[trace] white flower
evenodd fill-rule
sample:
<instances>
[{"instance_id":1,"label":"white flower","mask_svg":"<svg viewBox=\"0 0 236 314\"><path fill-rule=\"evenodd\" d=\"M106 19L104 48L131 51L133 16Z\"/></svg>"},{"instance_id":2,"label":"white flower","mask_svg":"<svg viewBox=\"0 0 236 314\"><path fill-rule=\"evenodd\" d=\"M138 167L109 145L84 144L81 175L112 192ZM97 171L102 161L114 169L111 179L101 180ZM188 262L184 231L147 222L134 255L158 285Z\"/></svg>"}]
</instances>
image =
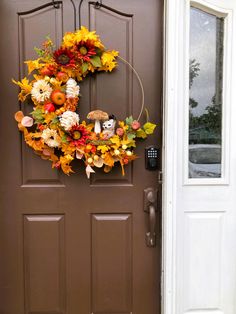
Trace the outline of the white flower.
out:
<instances>
[{"instance_id":1,"label":"white flower","mask_svg":"<svg viewBox=\"0 0 236 314\"><path fill-rule=\"evenodd\" d=\"M44 80L43 79L36 81L33 85L33 87L31 91L32 98L39 102L43 102L48 99L49 99L52 91L52 89L48 83Z\"/></svg>"},{"instance_id":2,"label":"white flower","mask_svg":"<svg viewBox=\"0 0 236 314\"><path fill-rule=\"evenodd\" d=\"M78 97L80 90L79 84L78 86L77 83L74 79L71 78L67 81L66 86L66 94L67 98L74 98Z\"/></svg>"},{"instance_id":3,"label":"white flower","mask_svg":"<svg viewBox=\"0 0 236 314\"><path fill-rule=\"evenodd\" d=\"M46 144L50 147L59 147L61 143L61 141L59 135L58 136L57 131L49 128L48 128L44 130L43 130L42 134L42 138Z\"/></svg>"},{"instance_id":4,"label":"white flower","mask_svg":"<svg viewBox=\"0 0 236 314\"><path fill-rule=\"evenodd\" d=\"M65 111L59 118L61 126L67 131L68 131L75 125L79 124L79 115L77 113L70 111Z\"/></svg>"}]
</instances>

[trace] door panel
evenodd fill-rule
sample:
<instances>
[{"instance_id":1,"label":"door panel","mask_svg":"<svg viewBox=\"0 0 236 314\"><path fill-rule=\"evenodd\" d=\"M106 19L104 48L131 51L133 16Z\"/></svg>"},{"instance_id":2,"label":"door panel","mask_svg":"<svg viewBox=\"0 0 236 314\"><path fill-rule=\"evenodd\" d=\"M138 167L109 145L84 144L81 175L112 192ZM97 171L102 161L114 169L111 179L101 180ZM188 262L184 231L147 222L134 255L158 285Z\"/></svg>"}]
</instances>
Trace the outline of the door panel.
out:
<instances>
[{"instance_id":1,"label":"door panel","mask_svg":"<svg viewBox=\"0 0 236 314\"><path fill-rule=\"evenodd\" d=\"M65 277L65 238L64 231L65 223L64 215L24 215L24 224L23 228L24 240L24 255L25 289L25 305L27 313L40 313L38 312L50 313L54 311L56 313L64 313L65 311L66 294Z\"/></svg>"},{"instance_id":2,"label":"door panel","mask_svg":"<svg viewBox=\"0 0 236 314\"><path fill-rule=\"evenodd\" d=\"M75 164L76 174L68 177L56 170L52 170L49 164L34 154L22 141L13 118L20 105L17 100L17 88L11 84L11 77L17 79L27 74L22 62L26 59L35 58L34 46L40 46L47 34L58 45L64 32L74 30L74 13L71 1L66 0L57 8L51 3L45 7L45 2L41 0L22 1L4 0L0 2L0 25L4 30L1 42L0 64L2 76L2 104L0 108L0 134L7 134L7 137L0 136L1 157L1 173L0 248L1 256L0 279L0 314L84 314L88 313L105 314L115 313L152 314L160 313L160 245L161 241L160 228L160 210L157 219L157 247L147 248L144 235L148 230L148 216L143 210L143 190L148 187L157 187L157 173L144 170L144 145L161 145L160 118L162 43L162 1L150 0L148 6L141 1L123 1L107 0L104 7L96 9L92 3L84 3L82 7L82 24L96 30L107 48L119 50L121 56L135 66L143 81L147 106L151 120L158 123L158 132L145 142L141 142L137 150L140 157L133 164L126 168L126 175L122 178L119 166L107 175L98 170L88 181L81 166ZM79 105L80 119L85 119L88 112L96 108L101 108L111 114L115 114L118 120L131 114L136 118L140 110L141 98L140 88L136 79L129 67L119 61L118 69L111 74L99 73L96 77L92 76L80 84L82 96ZM22 105L24 112L32 110L28 105ZM74 1L78 10L79 1ZM108 7L116 8L115 12Z\"/></svg>"},{"instance_id":3,"label":"door panel","mask_svg":"<svg viewBox=\"0 0 236 314\"><path fill-rule=\"evenodd\" d=\"M37 4L35 8L31 5L26 11L23 6L22 9L19 5L20 11L18 12L19 48L19 68L20 76L23 77L27 76L27 67L24 63L25 60L36 58L34 47L41 47L42 43L45 39L45 34L49 34L54 43L58 46L62 37L63 31L63 5L61 4L57 10L49 3L50 5L42 8L42 6ZM49 163L45 163L43 160L39 160L32 150L29 150L27 146L22 143L22 185L61 185L60 176L59 172L53 172ZM23 112L29 113L31 111L28 105L23 104L22 107Z\"/></svg>"},{"instance_id":4,"label":"door panel","mask_svg":"<svg viewBox=\"0 0 236 314\"><path fill-rule=\"evenodd\" d=\"M92 313L110 313L115 310L119 313L128 313L132 312L132 216L129 214L96 214L92 216L92 300Z\"/></svg>"}]
</instances>

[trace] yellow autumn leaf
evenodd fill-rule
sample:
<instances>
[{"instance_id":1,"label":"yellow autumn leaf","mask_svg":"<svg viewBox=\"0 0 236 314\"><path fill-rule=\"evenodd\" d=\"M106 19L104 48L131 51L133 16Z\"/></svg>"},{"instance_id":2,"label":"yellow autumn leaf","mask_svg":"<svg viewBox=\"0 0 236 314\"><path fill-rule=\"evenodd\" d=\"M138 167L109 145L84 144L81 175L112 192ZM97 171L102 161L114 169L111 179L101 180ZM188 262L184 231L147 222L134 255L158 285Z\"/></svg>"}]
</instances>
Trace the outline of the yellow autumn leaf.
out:
<instances>
[{"instance_id":1,"label":"yellow autumn leaf","mask_svg":"<svg viewBox=\"0 0 236 314\"><path fill-rule=\"evenodd\" d=\"M49 124L56 116L57 118L57 115L53 112L49 112L51 113L47 113L45 116L45 123Z\"/></svg>"},{"instance_id":2,"label":"yellow autumn leaf","mask_svg":"<svg viewBox=\"0 0 236 314\"><path fill-rule=\"evenodd\" d=\"M74 158L70 155L68 154L64 156L61 156L60 158L60 162L61 168L64 173L68 175L71 173L73 173L72 167L69 165Z\"/></svg>"},{"instance_id":3,"label":"yellow autumn leaf","mask_svg":"<svg viewBox=\"0 0 236 314\"><path fill-rule=\"evenodd\" d=\"M113 135L110 139L110 141L118 147L121 145L120 137L117 135Z\"/></svg>"},{"instance_id":4,"label":"yellow autumn leaf","mask_svg":"<svg viewBox=\"0 0 236 314\"><path fill-rule=\"evenodd\" d=\"M12 79L12 82L17 85L21 88L21 91L18 96L18 99L23 102L26 98L31 92L32 88L32 83L30 83L28 79L26 77L24 78L20 81L14 81L16 80Z\"/></svg>"},{"instance_id":5,"label":"yellow autumn leaf","mask_svg":"<svg viewBox=\"0 0 236 314\"><path fill-rule=\"evenodd\" d=\"M23 62L27 64L28 68L28 74L29 74L35 70L42 68L44 65L38 61L42 60L40 58L35 60L30 60Z\"/></svg>"},{"instance_id":6,"label":"yellow autumn leaf","mask_svg":"<svg viewBox=\"0 0 236 314\"><path fill-rule=\"evenodd\" d=\"M73 46L75 42L75 34L71 32L67 32L67 34L66 32L63 38L63 42L62 44L64 48L69 48L73 47Z\"/></svg>"},{"instance_id":7,"label":"yellow autumn leaf","mask_svg":"<svg viewBox=\"0 0 236 314\"><path fill-rule=\"evenodd\" d=\"M129 147L136 147L136 143L134 139L130 139L130 140L126 138L127 139L125 139L121 141L121 145L127 145Z\"/></svg>"},{"instance_id":8,"label":"yellow autumn leaf","mask_svg":"<svg viewBox=\"0 0 236 314\"><path fill-rule=\"evenodd\" d=\"M103 154L109 150L109 147L105 145L99 145L98 147L97 145L97 150L101 151L102 155Z\"/></svg>"},{"instance_id":9,"label":"yellow autumn leaf","mask_svg":"<svg viewBox=\"0 0 236 314\"><path fill-rule=\"evenodd\" d=\"M151 133L152 135L156 127L156 124L150 123L152 122L148 122L144 124L143 127L144 130L146 134L150 135Z\"/></svg>"},{"instance_id":10,"label":"yellow autumn leaf","mask_svg":"<svg viewBox=\"0 0 236 314\"><path fill-rule=\"evenodd\" d=\"M113 50L111 51L107 51L103 52L102 56L101 57L102 64L103 66L116 65L115 59L118 55L119 54L118 51Z\"/></svg>"},{"instance_id":11,"label":"yellow autumn leaf","mask_svg":"<svg viewBox=\"0 0 236 314\"><path fill-rule=\"evenodd\" d=\"M74 146L70 146L70 144L62 143L61 146L62 146L61 149L62 152L67 155L67 154L69 155L73 155L76 150L76 147Z\"/></svg>"}]
</instances>

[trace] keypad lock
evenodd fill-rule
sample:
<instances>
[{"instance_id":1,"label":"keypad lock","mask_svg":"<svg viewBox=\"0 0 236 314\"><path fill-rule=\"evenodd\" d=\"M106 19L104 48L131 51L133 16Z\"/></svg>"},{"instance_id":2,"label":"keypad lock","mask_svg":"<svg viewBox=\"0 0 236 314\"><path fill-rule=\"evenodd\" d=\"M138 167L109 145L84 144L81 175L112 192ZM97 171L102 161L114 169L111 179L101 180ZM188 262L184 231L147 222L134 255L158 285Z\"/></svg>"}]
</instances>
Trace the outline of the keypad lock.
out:
<instances>
[{"instance_id":1,"label":"keypad lock","mask_svg":"<svg viewBox=\"0 0 236 314\"><path fill-rule=\"evenodd\" d=\"M155 146L151 146L146 148L145 149L145 167L146 169L151 171L159 169L158 168L159 150Z\"/></svg>"}]
</instances>

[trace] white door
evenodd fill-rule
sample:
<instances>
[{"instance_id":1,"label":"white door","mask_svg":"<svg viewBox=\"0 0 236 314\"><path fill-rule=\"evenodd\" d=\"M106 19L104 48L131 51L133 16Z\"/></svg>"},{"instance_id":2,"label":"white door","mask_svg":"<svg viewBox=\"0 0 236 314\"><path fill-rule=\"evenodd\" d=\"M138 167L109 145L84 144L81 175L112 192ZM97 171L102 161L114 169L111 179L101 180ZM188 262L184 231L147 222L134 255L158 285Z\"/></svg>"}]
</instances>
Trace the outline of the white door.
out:
<instances>
[{"instance_id":1,"label":"white door","mask_svg":"<svg viewBox=\"0 0 236 314\"><path fill-rule=\"evenodd\" d=\"M165 314L236 314L236 308L236 0L224 0L190 1L180 0L178 1L167 1L166 48L166 74L167 78L166 91L165 131L164 216L164 300L163 308Z\"/></svg>"}]
</instances>

